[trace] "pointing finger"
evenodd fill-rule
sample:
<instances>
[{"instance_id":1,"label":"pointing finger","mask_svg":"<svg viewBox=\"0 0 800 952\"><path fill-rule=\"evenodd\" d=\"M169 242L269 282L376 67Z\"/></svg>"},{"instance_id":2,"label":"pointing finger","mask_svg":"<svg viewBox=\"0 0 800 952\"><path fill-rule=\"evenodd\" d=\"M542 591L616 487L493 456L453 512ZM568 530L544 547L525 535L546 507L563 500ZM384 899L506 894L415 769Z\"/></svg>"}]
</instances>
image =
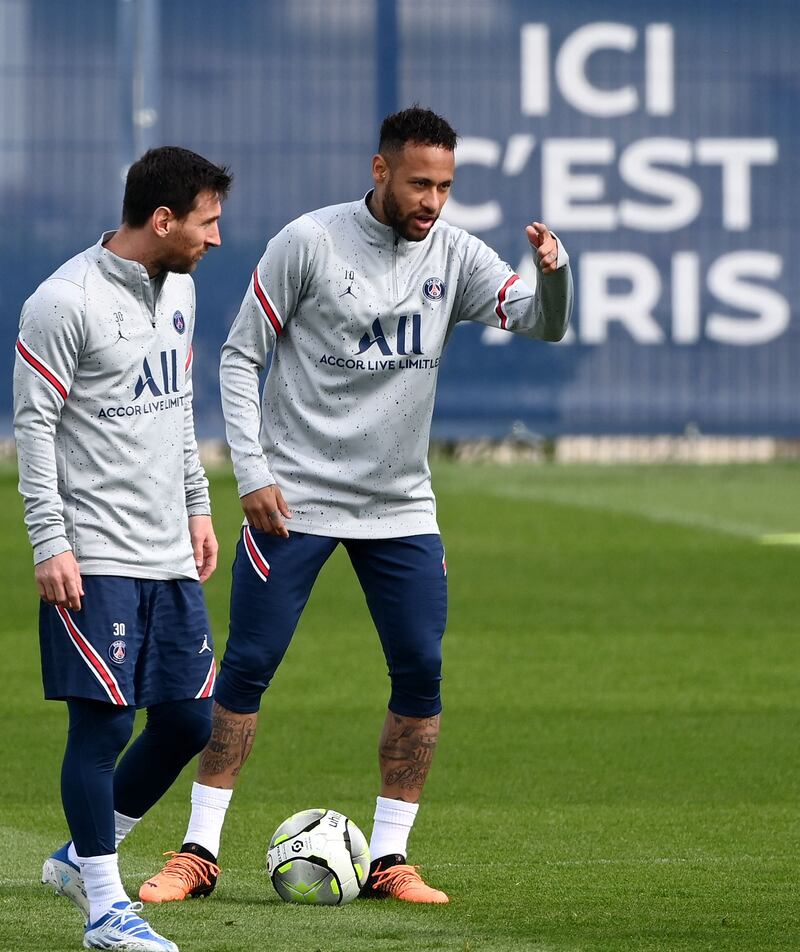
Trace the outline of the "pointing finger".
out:
<instances>
[{"instance_id":1,"label":"pointing finger","mask_svg":"<svg viewBox=\"0 0 800 952\"><path fill-rule=\"evenodd\" d=\"M543 240L547 238L551 237L549 230L545 224L540 222L533 222L533 226L539 234Z\"/></svg>"},{"instance_id":2,"label":"pointing finger","mask_svg":"<svg viewBox=\"0 0 800 952\"><path fill-rule=\"evenodd\" d=\"M536 248L540 246L542 239L536 228L532 225L528 225L526 228L526 235L531 245Z\"/></svg>"}]
</instances>

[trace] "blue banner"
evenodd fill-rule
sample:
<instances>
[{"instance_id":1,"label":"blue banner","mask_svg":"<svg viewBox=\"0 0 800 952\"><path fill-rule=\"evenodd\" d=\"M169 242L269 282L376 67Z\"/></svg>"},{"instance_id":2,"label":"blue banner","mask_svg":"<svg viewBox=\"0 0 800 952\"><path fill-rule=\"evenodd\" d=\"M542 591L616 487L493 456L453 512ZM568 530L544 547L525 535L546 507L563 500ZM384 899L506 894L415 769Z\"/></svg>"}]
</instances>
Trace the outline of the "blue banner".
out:
<instances>
[{"instance_id":1,"label":"blue banner","mask_svg":"<svg viewBox=\"0 0 800 952\"><path fill-rule=\"evenodd\" d=\"M798 220L800 157L797 104L800 15L789 0L760 5L728 2L654 4L581 2L560 6L551 19L530 2L379 0L189 3L0 0L0 210L3 222L0 298L7 379L19 307L40 280L118 221L124 169L133 152L152 144L179 143L230 165L237 179L222 219L223 244L198 269L198 330L195 345L198 429L202 436L223 436L216 378L217 354L264 244L285 222L314 207L353 199L366 191L381 109L417 101L446 115L461 134L455 187L445 217L485 239L529 281L535 280L523 227L532 220L545 221L570 253L577 288L573 328L560 345L533 343L493 329L459 327L442 364L434 434L446 438L506 435L517 420L535 433L708 433L798 435L800 431L798 276L790 242ZM10 431L10 391L0 397L0 425Z\"/></svg>"}]
</instances>

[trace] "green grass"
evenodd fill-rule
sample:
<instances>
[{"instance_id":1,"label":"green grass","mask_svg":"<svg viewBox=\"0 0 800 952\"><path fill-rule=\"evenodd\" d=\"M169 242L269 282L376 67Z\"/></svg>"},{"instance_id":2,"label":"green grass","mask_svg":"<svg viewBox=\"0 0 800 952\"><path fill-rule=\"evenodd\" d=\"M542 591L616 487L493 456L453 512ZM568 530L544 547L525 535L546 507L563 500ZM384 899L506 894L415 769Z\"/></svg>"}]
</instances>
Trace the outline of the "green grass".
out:
<instances>
[{"instance_id":1,"label":"green grass","mask_svg":"<svg viewBox=\"0 0 800 952\"><path fill-rule=\"evenodd\" d=\"M393 902L357 902L341 909L294 907L280 903L264 874L265 843L279 822L300 808L323 805L343 810L369 833L377 781L376 746L388 694L385 666L356 582L340 552L324 570L286 660L267 696L256 746L235 794L223 840L224 877L212 900L147 909L153 923L187 952L263 949L273 952L620 952L630 950L797 950L800 946L800 763L800 547L762 545L762 535L799 532L798 466L672 467L460 467L442 461L433 470L448 558L451 609L446 643L442 739L411 842L411 859L452 896L447 907L415 908ZM36 884L43 857L67 837L57 790L65 720L62 706L41 701L32 571L12 473L0 477L1 545L5 578L1 636L7 689L0 698L4 775L0 790L0 949L31 950L79 949L80 925L74 909ZM188 814L191 767L121 848L122 874L131 891L160 865L160 852L179 845ZM212 482L223 567L206 588L219 647L225 638L230 559L240 515L232 480L223 472Z\"/></svg>"}]
</instances>

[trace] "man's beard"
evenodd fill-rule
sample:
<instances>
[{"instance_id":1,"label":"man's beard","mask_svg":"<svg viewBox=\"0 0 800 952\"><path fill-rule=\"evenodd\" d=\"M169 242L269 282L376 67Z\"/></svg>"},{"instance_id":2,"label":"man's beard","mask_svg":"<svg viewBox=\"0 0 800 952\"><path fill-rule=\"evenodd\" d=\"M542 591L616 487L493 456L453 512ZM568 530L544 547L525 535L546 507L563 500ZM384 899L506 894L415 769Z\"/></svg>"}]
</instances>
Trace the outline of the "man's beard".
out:
<instances>
[{"instance_id":1,"label":"man's beard","mask_svg":"<svg viewBox=\"0 0 800 952\"><path fill-rule=\"evenodd\" d=\"M383 212L388 224L403 238L410 241L422 241L427 237L428 231L421 235L417 235L410 232L410 220L418 216L414 214L403 216L391 185L387 185L384 190L383 203Z\"/></svg>"},{"instance_id":2,"label":"man's beard","mask_svg":"<svg viewBox=\"0 0 800 952\"><path fill-rule=\"evenodd\" d=\"M160 271L181 274L189 274L194 271L198 263L199 259L173 252L174 253L164 255L157 263Z\"/></svg>"}]
</instances>

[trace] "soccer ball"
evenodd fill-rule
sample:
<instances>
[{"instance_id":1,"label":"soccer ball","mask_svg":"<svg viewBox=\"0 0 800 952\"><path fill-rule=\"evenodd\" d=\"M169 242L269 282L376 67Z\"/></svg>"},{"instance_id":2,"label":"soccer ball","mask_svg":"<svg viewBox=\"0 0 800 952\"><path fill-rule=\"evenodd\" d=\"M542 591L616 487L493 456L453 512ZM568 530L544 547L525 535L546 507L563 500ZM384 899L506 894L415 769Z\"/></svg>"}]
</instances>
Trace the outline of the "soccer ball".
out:
<instances>
[{"instance_id":1,"label":"soccer ball","mask_svg":"<svg viewBox=\"0 0 800 952\"><path fill-rule=\"evenodd\" d=\"M370 856L367 841L359 828L343 814L331 810L309 809L295 814L282 823L271 838L267 853L267 869L276 891L286 901L308 904L341 905L349 902L357 897L369 874Z\"/></svg>"}]
</instances>

